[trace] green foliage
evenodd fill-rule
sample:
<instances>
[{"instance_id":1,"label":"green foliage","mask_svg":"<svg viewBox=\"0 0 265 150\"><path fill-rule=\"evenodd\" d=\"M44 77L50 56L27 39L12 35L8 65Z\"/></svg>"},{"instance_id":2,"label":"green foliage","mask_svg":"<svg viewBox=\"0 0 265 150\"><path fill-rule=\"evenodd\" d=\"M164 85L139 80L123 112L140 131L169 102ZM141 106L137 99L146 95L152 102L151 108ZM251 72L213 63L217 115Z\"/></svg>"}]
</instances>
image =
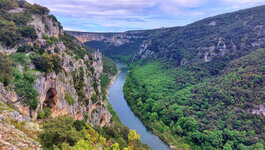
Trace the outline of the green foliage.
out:
<instances>
[{"instance_id":1,"label":"green foliage","mask_svg":"<svg viewBox=\"0 0 265 150\"><path fill-rule=\"evenodd\" d=\"M185 66L170 68L170 62L162 59L150 62L139 62L130 66L130 70L124 88L124 94L131 107L147 125L157 132L170 143L176 145L180 148L185 148L183 141L184 141L196 149L219 149L223 148L230 149L239 149L243 148L248 149L259 143L263 143L264 127L261 122L265 122L264 117L247 113L247 110L252 109L263 103L264 93L259 91L264 91L264 71L262 68L265 62L265 49L259 49L239 59L229 62L223 70L217 74L219 76L213 75L209 72L198 72L198 70L204 70L205 64L200 64L190 67Z\"/></svg>"},{"instance_id":2,"label":"green foliage","mask_svg":"<svg viewBox=\"0 0 265 150\"><path fill-rule=\"evenodd\" d=\"M39 135L39 138L41 142L41 144L44 148L48 148L50 149L54 147L52 146L62 146L63 143L67 143L71 146L74 146L77 142L79 139L80 133L78 133L73 126L74 120L70 117L64 116L53 119L50 119L46 121L47 122L43 124L43 133L42 131Z\"/></svg>"},{"instance_id":3,"label":"green foliage","mask_svg":"<svg viewBox=\"0 0 265 150\"><path fill-rule=\"evenodd\" d=\"M21 26L25 28L26 27L33 27L31 26L27 26L27 23L33 20L29 14L25 12L20 12L22 13L17 13L11 14L11 18L15 23L16 25ZM30 32L34 32L36 31L32 31ZM30 30L32 30L31 28Z\"/></svg>"},{"instance_id":4,"label":"green foliage","mask_svg":"<svg viewBox=\"0 0 265 150\"><path fill-rule=\"evenodd\" d=\"M48 8L41 6L37 4L34 4L32 5L28 3L27 2L24 6L28 12L35 14L46 15L50 13L48 12L50 12Z\"/></svg>"},{"instance_id":5,"label":"green foliage","mask_svg":"<svg viewBox=\"0 0 265 150\"><path fill-rule=\"evenodd\" d=\"M53 45L54 45L57 40L57 38L53 37L49 37L45 35L42 35L42 38L46 40L49 46L50 44L50 46Z\"/></svg>"},{"instance_id":6,"label":"green foliage","mask_svg":"<svg viewBox=\"0 0 265 150\"><path fill-rule=\"evenodd\" d=\"M35 39L37 35L35 30L34 27L30 26L29 26L26 24L32 20L32 19L30 15L26 12L16 13L9 13L7 12L9 8L7 7L17 7L16 3L14 1L8 0L7 1L1 2L0 5L0 40L3 45L9 48L11 48L18 44L21 39L22 41L23 37L25 37Z\"/></svg>"},{"instance_id":7,"label":"green foliage","mask_svg":"<svg viewBox=\"0 0 265 150\"><path fill-rule=\"evenodd\" d=\"M51 113L52 113L50 108L46 107L45 108L44 106L43 111L42 110L38 110L37 114L37 118L40 119L46 119L50 117Z\"/></svg>"},{"instance_id":8,"label":"green foliage","mask_svg":"<svg viewBox=\"0 0 265 150\"><path fill-rule=\"evenodd\" d=\"M39 137L40 142L44 149L51 149L55 148L60 149L97 149L101 147L106 150L113 150L126 149L128 145L130 150L131 147L136 150L149 149L140 144L139 135L134 131L130 131L126 126L126 130L119 130L117 131L113 130L109 127L103 127L107 129L103 129L100 127L95 127L98 129L96 130L90 125L86 124L85 121L79 120L74 121L71 117L65 116L61 116L56 118L46 120L42 126L43 130L40 132ZM112 132L117 132L121 133L112 137L105 138L107 132L111 131Z\"/></svg>"},{"instance_id":9,"label":"green foliage","mask_svg":"<svg viewBox=\"0 0 265 150\"><path fill-rule=\"evenodd\" d=\"M107 75L103 74L101 74L100 78L101 90L103 97L104 100L107 100L106 94L107 96L107 90L110 80Z\"/></svg>"},{"instance_id":10,"label":"green foliage","mask_svg":"<svg viewBox=\"0 0 265 150\"><path fill-rule=\"evenodd\" d=\"M26 52L26 51L25 47L18 47L18 48L17 52L20 53L22 53Z\"/></svg>"},{"instance_id":11,"label":"green foliage","mask_svg":"<svg viewBox=\"0 0 265 150\"><path fill-rule=\"evenodd\" d=\"M2 41L2 43L8 47L14 47L22 37L21 38L21 34L18 31L18 29L16 25L13 21L7 21L2 27L1 25L0 36L0 41Z\"/></svg>"},{"instance_id":12,"label":"green foliage","mask_svg":"<svg viewBox=\"0 0 265 150\"><path fill-rule=\"evenodd\" d=\"M23 37L27 37L32 39L36 39L37 38L37 34L35 28L32 26L25 26L21 28L20 27L19 31Z\"/></svg>"},{"instance_id":13,"label":"green foliage","mask_svg":"<svg viewBox=\"0 0 265 150\"><path fill-rule=\"evenodd\" d=\"M102 57L103 65L103 73L109 76L113 76L117 74L118 71L117 66L113 60L105 56Z\"/></svg>"},{"instance_id":14,"label":"green foliage","mask_svg":"<svg viewBox=\"0 0 265 150\"><path fill-rule=\"evenodd\" d=\"M38 97L38 91L34 88L35 78L36 78L34 74L28 72L24 72L22 75L19 71L15 70L13 74L15 78L13 82L14 84L14 88L16 93L19 97L19 98L25 105L29 106L33 109L36 109L38 105L39 102Z\"/></svg>"},{"instance_id":15,"label":"green foliage","mask_svg":"<svg viewBox=\"0 0 265 150\"><path fill-rule=\"evenodd\" d=\"M81 67L80 66L78 73L76 72L78 71L74 71L73 74L73 79L74 87L77 92L78 97L78 101L80 101L80 102L85 100L84 87L85 86L84 79L84 69Z\"/></svg>"},{"instance_id":16,"label":"green foliage","mask_svg":"<svg viewBox=\"0 0 265 150\"><path fill-rule=\"evenodd\" d=\"M78 43L78 40L72 36L71 36L67 34L63 34L65 35L60 35L60 40L62 40L67 49L67 50L70 55L70 51L74 53L77 57L83 59L86 54L88 54L88 52L87 52L82 48L80 43Z\"/></svg>"},{"instance_id":17,"label":"green foliage","mask_svg":"<svg viewBox=\"0 0 265 150\"><path fill-rule=\"evenodd\" d=\"M66 92L65 97L66 101L71 105L73 105L76 101L75 100L69 92Z\"/></svg>"},{"instance_id":18,"label":"green foliage","mask_svg":"<svg viewBox=\"0 0 265 150\"><path fill-rule=\"evenodd\" d=\"M14 53L16 54L11 54L10 57L13 58L14 61L18 63L26 66L29 65L29 59L26 55L25 53Z\"/></svg>"},{"instance_id":19,"label":"green foliage","mask_svg":"<svg viewBox=\"0 0 265 150\"><path fill-rule=\"evenodd\" d=\"M44 72L49 73L53 71L55 71L57 73L61 72L62 68L62 60L56 55L45 53L42 54L42 55L35 53L31 53L30 57L37 70L39 70Z\"/></svg>"},{"instance_id":20,"label":"green foliage","mask_svg":"<svg viewBox=\"0 0 265 150\"><path fill-rule=\"evenodd\" d=\"M15 2L12 0L0 0L0 9L11 9L9 8L16 7L17 6Z\"/></svg>"},{"instance_id":21,"label":"green foliage","mask_svg":"<svg viewBox=\"0 0 265 150\"><path fill-rule=\"evenodd\" d=\"M4 85L5 86L9 85L11 83L12 77L12 70L13 62L9 57L4 54L0 52L0 83L1 81Z\"/></svg>"}]
</instances>

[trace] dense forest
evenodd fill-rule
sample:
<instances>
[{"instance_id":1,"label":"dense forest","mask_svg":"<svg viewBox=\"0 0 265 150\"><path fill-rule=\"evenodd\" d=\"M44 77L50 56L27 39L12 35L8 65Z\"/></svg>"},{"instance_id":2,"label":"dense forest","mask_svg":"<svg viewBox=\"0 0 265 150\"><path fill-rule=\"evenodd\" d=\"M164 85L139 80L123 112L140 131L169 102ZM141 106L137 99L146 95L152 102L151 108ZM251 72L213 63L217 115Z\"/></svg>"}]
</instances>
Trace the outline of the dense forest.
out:
<instances>
[{"instance_id":1,"label":"dense forest","mask_svg":"<svg viewBox=\"0 0 265 150\"><path fill-rule=\"evenodd\" d=\"M265 132L264 127L265 117L258 114L253 114L251 110L255 110L260 105L264 105L264 100L265 96L264 91L265 83L264 79L265 59L265 49L259 49L246 56L230 62L220 75L198 81L194 77L192 71L182 67L176 68L168 69L166 65L162 65L163 60L150 62L144 65L140 62L136 64L132 65L124 88L124 92L127 100L133 109L147 125L159 133L164 140L171 144L176 145L180 148L211 149L264 149Z\"/></svg>"}]
</instances>

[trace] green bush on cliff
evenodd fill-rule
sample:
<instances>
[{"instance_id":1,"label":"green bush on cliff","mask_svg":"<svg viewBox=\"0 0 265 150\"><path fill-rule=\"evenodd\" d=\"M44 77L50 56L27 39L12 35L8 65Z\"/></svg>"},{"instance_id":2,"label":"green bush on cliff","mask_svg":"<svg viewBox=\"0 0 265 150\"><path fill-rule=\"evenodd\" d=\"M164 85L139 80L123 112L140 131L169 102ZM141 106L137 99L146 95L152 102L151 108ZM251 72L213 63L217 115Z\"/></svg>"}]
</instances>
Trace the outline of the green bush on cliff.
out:
<instances>
[{"instance_id":1,"label":"green bush on cliff","mask_svg":"<svg viewBox=\"0 0 265 150\"><path fill-rule=\"evenodd\" d=\"M30 57L37 70L43 71L44 72L49 73L53 71L56 71L54 72L59 73L62 69L62 60L57 56L52 54L44 53L42 55L35 53L31 53Z\"/></svg>"},{"instance_id":2,"label":"green bush on cliff","mask_svg":"<svg viewBox=\"0 0 265 150\"><path fill-rule=\"evenodd\" d=\"M22 74L17 70L14 70L13 74L15 78L14 82L13 80L15 91L19 97L18 100L22 102L26 105L31 107L32 109L36 109L38 105L39 102L38 97L39 93L38 92L34 87L35 79L36 78L34 74L27 72L26 72Z\"/></svg>"},{"instance_id":3,"label":"green bush on cliff","mask_svg":"<svg viewBox=\"0 0 265 150\"><path fill-rule=\"evenodd\" d=\"M12 59L11 59L7 56L4 54L0 52L0 83L1 81L4 85L5 86L9 85L11 83L12 77L12 67L14 63L13 63Z\"/></svg>"},{"instance_id":4,"label":"green bush on cliff","mask_svg":"<svg viewBox=\"0 0 265 150\"><path fill-rule=\"evenodd\" d=\"M73 105L76 101L72 96L70 93L71 92L66 92L65 97L66 101L71 105Z\"/></svg>"}]
</instances>

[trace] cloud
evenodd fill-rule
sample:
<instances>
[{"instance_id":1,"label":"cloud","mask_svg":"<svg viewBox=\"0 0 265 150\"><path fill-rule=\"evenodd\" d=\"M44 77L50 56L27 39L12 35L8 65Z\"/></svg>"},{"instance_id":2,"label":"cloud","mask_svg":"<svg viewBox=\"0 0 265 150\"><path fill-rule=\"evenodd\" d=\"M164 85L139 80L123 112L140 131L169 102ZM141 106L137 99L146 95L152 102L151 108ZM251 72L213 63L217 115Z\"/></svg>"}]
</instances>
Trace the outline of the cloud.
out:
<instances>
[{"instance_id":1,"label":"cloud","mask_svg":"<svg viewBox=\"0 0 265 150\"><path fill-rule=\"evenodd\" d=\"M112 30L117 31L121 31L133 29L145 29L170 26L184 25L200 19L221 13L232 11L244 8L249 4L253 6L260 4L265 4L264 0L218 0L214 1L210 0L44 0L27 0L32 3L37 3L42 5L48 7L51 11L67 29L71 29L93 31L107 31Z\"/></svg>"}]
</instances>

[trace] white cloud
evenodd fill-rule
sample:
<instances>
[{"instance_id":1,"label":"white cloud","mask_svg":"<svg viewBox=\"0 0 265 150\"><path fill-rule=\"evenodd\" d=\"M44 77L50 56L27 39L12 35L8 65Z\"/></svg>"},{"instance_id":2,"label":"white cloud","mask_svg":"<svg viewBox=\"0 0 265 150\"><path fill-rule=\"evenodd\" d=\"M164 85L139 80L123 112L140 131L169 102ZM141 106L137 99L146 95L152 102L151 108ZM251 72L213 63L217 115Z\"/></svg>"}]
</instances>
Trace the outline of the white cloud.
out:
<instances>
[{"instance_id":1,"label":"white cloud","mask_svg":"<svg viewBox=\"0 0 265 150\"><path fill-rule=\"evenodd\" d=\"M111 30L144 29L165 26L183 25L195 21L204 17L208 17L215 14L248 7L248 5L253 6L260 4L265 4L265 0L218 0L214 1L210 0L28 0L29 2L40 4L49 8L53 14L55 14L65 27L69 29L75 27L80 26L80 30L94 30L104 28L104 30ZM93 23L95 25L87 25Z\"/></svg>"}]
</instances>

